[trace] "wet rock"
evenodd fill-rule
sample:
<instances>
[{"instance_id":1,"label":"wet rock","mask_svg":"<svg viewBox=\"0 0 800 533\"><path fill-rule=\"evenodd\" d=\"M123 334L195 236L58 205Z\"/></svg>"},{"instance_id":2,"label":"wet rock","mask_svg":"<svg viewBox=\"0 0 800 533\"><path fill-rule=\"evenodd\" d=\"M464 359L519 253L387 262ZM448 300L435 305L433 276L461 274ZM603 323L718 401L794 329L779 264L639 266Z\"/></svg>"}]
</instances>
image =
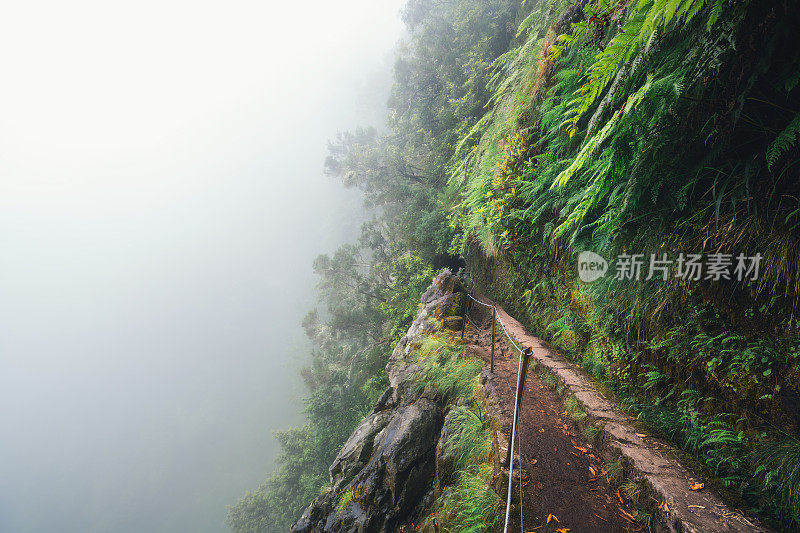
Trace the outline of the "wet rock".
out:
<instances>
[{"instance_id":1,"label":"wet rock","mask_svg":"<svg viewBox=\"0 0 800 533\"><path fill-rule=\"evenodd\" d=\"M396 405L395 390L392 386L386 389L386 390L378 400L374 408L373 409L372 413L376 413L383 410L392 408Z\"/></svg>"},{"instance_id":2,"label":"wet rock","mask_svg":"<svg viewBox=\"0 0 800 533\"><path fill-rule=\"evenodd\" d=\"M324 522L322 531L331 532L384 532L394 531L396 525L407 517L430 489L435 467L434 449L439 438L443 418L442 405L423 394L415 403L392 410L379 412L365 419L345 446L331 469L333 479L335 470L337 481L331 494L348 494L348 500L343 508L329 505L327 514L308 510L293 528L292 532L307 531L307 524ZM370 460L364 464L362 460L368 438L363 438L374 430L376 417L389 414L390 420L372 439ZM358 471L346 486L341 487L346 474L358 466Z\"/></svg>"},{"instance_id":3,"label":"wet rock","mask_svg":"<svg viewBox=\"0 0 800 533\"><path fill-rule=\"evenodd\" d=\"M454 450L447 444L454 430L454 412L451 410L444 419L442 431L438 440L436 450L436 475L437 487L443 487L449 484L453 481L453 475L455 468L456 456Z\"/></svg>"},{"instance_id":4,"label":"wet rock","mask_svg":"<svg viewBox=\"0 0 800 533\"><path fill-rule=\"evenodd\" d=\"M382 431L393 417L393 413L389 411L381 411L370 415L362 421L342 448L329 469L331 486L334 491L338 491L341 487L352 479L367 463L372 453L374 439L377 434Z\"/></svg>"},{"instance_id":5,"label":"wet rock","mask_svg":"<svg viewBox=\"0 0 800 533\"><path fill-rule=\"evenodd\" d=\"M444 421L444 403L434 388L429 385L422 391L415 380L418 367L410 353L421 334L441 330L444 317L462 319L453 315L460 312L463 295L460 280L447 271L438 276L422 297L419 313L408 332L397 344L386 367L390 385L377 402L371 414L362 421L342 448L330 468L331 490L313 501L290 530L294 533L327 532L390 533L410 520L416 509L426 501L430 504L435 495L433 480L436 476L437 450Z\"/></svg>"},{"instance_id":6,"label":"wet rock","mask_svg":"<svg viewBox=\"0 0 800 533\"><path fill-rule=\"evenodd\" d=\"M375 447L385 459L385 482L394 496L395 506L399 512L406 511L416 503L418 497L424 492L425 486L435 465L433 450L438 439L443 417L442 406L422 396L416 403L400 410L397 414L375 439Z\"/></svg>"},{"instance_id":7,"label":"wet rock","mask_svg":"<svg viewBox=\"0 0 800 533\"><path fill-rule=\"evenodd\" d=\"M408 360L407 356L410 351L411 345L411 338L407 335L400 339L389 359L386 368L387 374L391 387L397 391L398 398L404 396L408 389L409 381L412 380L418 369L416 364Z\"/></svg>"},{"instance_id":8,"label":"wet rock","mask_svg":"<svg viewBox=\"0 0 800 533\"><path fill-rule=\"evenodd\" d=\"M334 500L333 493L329 492L316 498L292 527L291 533L310 533L313 531L322 531L322 525L327 517L334 508Z\"/></svg>"}]
</instances>

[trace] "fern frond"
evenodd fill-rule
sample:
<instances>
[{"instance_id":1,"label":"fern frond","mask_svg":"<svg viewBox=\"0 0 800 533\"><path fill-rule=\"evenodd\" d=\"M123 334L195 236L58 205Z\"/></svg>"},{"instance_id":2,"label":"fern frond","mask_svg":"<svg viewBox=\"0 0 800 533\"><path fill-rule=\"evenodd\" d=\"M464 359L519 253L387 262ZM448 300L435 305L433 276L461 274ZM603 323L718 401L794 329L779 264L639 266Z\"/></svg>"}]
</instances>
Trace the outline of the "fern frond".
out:
<instances>
[{"instance_id":1,"label":"fern frond","mask_svg":"<svg viewBox=\"0 0 800 533\"><path fill-rule=\"evenodd\" d=\"M787 151L795 144L797 136L800 132L800 113L798 113L784 130L780 132L772 143L768 147L766 156L767 160L768 168L772 168L773 164L778 160L783 153Z\"/></svg>"},{"instance_id":2,"label":"fern frond","mask_svg":"<svg viewBox=\"0 0 800 533\"><path fill-rule=\"evenodd\" d=\"M711 10L707 24L707 29L709 31L718 18L722 11L724 0L716 0Z\"/></svg>"}]
</instances>

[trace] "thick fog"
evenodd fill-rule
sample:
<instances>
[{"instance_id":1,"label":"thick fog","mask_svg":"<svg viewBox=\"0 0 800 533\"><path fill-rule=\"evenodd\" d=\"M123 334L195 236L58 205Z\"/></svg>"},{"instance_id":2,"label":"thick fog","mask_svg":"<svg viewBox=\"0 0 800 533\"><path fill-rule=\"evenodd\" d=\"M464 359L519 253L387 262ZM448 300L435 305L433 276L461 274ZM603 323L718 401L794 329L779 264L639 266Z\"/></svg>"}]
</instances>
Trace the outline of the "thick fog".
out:
<instances>
[{"instance_id":1,"label":"thick fog","mask_svg":"<svg viewBox=\"0 0 800 533\"><path fill-rule=\"evenodd\" d=\"M356 236L362 215L360 199L321 173L327 140L338 130L383 120L390 75L390 52L401 31L398 1L355 0L346 2L148 1L127 3L79 0L68 2L5 2L0 12L0 324L0 530L4 532L224 532L225 507L265 479L277 451L271 432L302 420L298 369L308 352L299 322L314 300L313 258Z\"/></svg>"}]
</instances>

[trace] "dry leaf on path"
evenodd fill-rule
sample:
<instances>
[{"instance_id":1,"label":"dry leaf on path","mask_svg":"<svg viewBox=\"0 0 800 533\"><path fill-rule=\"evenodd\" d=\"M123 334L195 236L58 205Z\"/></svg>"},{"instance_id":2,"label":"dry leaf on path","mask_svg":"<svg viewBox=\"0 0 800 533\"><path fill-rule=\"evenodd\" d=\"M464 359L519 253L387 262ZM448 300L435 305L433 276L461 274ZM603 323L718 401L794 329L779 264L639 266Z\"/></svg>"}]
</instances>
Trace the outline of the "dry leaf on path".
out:
<instances>
[{"instance_id":1,"label":"dry leaf on path","mask_svg":"<svg viewBox=\"0 0 800 533\"><path fill-rule=\"evenodd\" d=\"M554 515L551 513L550 515L549 513L546 522L548 524L553 520L555 520L557 522L559 522L558 517Z\"/></svg>"},{"instance_id":2,"label":"dry leaf on path","mask_svg":"<svg viewBox=\"0 0 800 533\"><path fill-rule=\"evenodd\" d=\"M704 483L693 483L690 487L691 490L696 491L702 490L704 487Z\"/></svg>"},{"instance_id":3,"label":"dry leaf on path","mask_svg":"<svg viewBox=\"0 0 800 533\"><path fill-rule=\"evenodd\" d=\"M623 517L633 522L637 522L636 518L632 515L620 507L618 508Z\"/></svg>"}]
</instances>

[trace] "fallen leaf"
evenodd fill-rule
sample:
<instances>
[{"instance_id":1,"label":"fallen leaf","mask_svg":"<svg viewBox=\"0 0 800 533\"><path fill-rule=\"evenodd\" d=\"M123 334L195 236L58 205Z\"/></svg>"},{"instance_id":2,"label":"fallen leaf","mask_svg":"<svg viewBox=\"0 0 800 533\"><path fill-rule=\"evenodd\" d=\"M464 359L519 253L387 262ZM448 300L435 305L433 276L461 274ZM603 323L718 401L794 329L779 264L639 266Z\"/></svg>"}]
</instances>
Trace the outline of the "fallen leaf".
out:
<instances>
[{"instance_id":1,"label":"fallen leaf","mask_svg":"<svg viewBox=\"0 0 800 533\"><path fill-rule=\"evenodd\" d=\"M588 467L588 468L592 475L595 476L596 474L596 473L595 469L591 466Z\"/></svg>"},{"instance_id":2,"label":"fallen leaf","mask_svg":"<svg viewBox=\"0 0 800 533\"><path fill-rule=\"evenodd\" d=\"M560 529L556 529L556 533L567 533L572 530L568 529L570 528L558 528Z\"/></svg>"},{"instance_id":3,"label":"fallen leaf","mask_svg":"<svg viewBox=\"0 0 800 533\"><path fill-rule=\"evenodd\" d=\"M636 433L636 437L637 436L641 438L644 438L648 436L645 434L640 433Z\"/></svg>"},{"instance_id":4,"label":"fallen leaf","mask_svg":"<svg viewBox=\"0 0 800 533\"><path fill-rule=\"evenodd\" d=\"M572 446L576 449L580 451L585 454L588 452L588 449L583 447L577 446Z\"/></svg>"},{"instance_id":5,"label":"fallen leaf","mask_svg":"<svg viewBox=\"0 0 800 533\"><path fill-rule=\"evenodd\" d=\"M669 508L667 503L665 502L661 502L658 507L658 509L663 511L665 512L669 512L670 509Z\"/></svg>"},{"instance_id":6,"label":"fallen leaf","mask_svg":"<svg viewBox=\"0 0 800 533\"><path fill-rule=\"evenodd\" d=\"M705 507L700 505L688 505L688 508L696 508L705 509Z\"/></svg>"},{"instance_id":7,"label":"fallen leaf","mask_svg":"<svg viewBox=\"0 0 800 533\"><path fill-rule=\"evenodd\" d=\"M636 518L632 515L620 507L618 508L623 517L633 522L636 522Z\"/></svg>"},{"instance_id":8,"label":"fallen leaf","mask_svg":"<svg viewBox=\"0 0 800 533\"><path fill-rule=\"evenodd\" d=\"M557 522L559 522L558 517L552 514L548 514L548 516L546 522L548 524L553 520L555 520Z\"/></svg>"},{"instance_id":9,"label":"fallen leaf","mask_svg":"<svg viewBox=\"0 0 800 533\"><path fill-rule=\"evenodd\" d=\"M691 490L696 491L702 490L704 487L704 483L693 483L690 487Z\"/></svg>"}]
</instances>

